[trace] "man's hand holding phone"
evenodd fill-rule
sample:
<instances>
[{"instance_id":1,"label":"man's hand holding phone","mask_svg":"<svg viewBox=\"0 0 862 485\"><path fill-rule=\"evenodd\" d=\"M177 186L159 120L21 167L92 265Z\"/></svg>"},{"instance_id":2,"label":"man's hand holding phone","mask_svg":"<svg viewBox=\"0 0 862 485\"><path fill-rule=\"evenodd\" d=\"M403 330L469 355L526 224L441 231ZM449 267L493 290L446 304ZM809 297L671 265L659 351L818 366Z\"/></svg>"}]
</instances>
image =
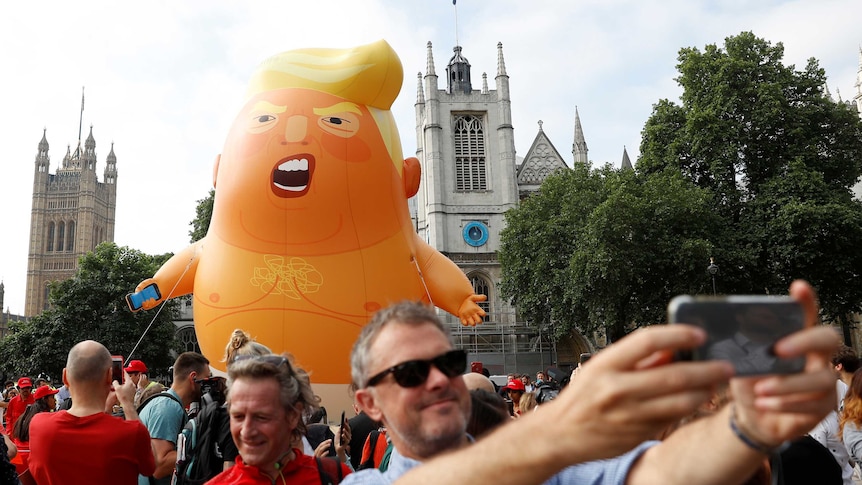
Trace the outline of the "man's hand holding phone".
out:
<instances>
[{"instance_id":1,"label":"man's hand holding phone","mask_svg":"<svg viewBox=\"0 0 862 485\"><path fill-rule=\"evenodd\" d=\"M814 289L805 281L794 281L790 288L790 295L803 309L805 328L777 341L773 347L776 357L787 359L804 358L805 362L802 372L794 374L735 378L731 380L730 391L733 397L738 424L750 437L767 446L775 446L808 432L830 412L836 407L835 374L831 364L831 356L838 349L840 341L837 331L830 327L819 325L818 308Z\"/></svg>"}]
</instances>

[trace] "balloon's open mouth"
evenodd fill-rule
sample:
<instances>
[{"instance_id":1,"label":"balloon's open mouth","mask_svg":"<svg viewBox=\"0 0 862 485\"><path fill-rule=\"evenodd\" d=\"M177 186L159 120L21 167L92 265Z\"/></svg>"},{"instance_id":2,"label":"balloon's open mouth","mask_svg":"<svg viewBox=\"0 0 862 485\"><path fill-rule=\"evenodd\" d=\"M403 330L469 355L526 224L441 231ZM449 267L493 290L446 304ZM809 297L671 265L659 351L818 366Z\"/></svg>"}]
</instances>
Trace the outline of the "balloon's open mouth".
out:
<instances>
[{"instance_id":1,"label":"balloon's open mouth","mask_svg":"<svg viewBox=\"0 0 862 485\"><path fill-rule=\"evenodd\" d=\"M313 156L309 154L297 154L280 160L273 169L271 184L274 194L280 197L298 197L307 193L315 167L315 160Z\"/></svg>"}]
</instances>

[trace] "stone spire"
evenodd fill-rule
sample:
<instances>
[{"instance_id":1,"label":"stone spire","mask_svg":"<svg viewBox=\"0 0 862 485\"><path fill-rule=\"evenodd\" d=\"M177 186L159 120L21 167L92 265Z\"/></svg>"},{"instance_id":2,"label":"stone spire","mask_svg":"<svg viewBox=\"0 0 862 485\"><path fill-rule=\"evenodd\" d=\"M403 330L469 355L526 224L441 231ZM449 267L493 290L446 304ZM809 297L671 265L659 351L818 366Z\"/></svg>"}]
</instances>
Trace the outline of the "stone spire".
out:
<instances>
[{"instance_id":1,"label":"stone spire","mask_svg":"<svg viewBox=\"0 0 862 485\"><path fill-rule=\"evenodd\" d=\"M89 134L85 142L85 147L82 158L81 168L85 168L91 170L95 170L96 162L96 154L95 149L96 143L93 134L93 127L91 124L90 127Z\"/></svg>"},{"instance_id":2,"label":"stone spire","mask_svg":"<svg viewBox=\"0 0 862 485\"><path fill-rule=\"evenodd\" d=\"M633 167L626 149L625 146L624 147L621 164L621 169L623 170L627 169L629 170L633 170Z\"/></svg>"},{"instance_id":3,"label":"stone spire","mask_svg":"<svg viewBox=\"0 0 862 485\"><path fill-rule=\"evenodd\" d=\"M50 158L48 154L49 146L46 135L46 128L43 128L43 136L38 145L38 149L36 157L35 156L36 171L47 173L49 169Z\"/></svg>"},{"instance_id":4,"label":"stone spire","mask_svg":"<svg viewBox=\"0 0 862 485\"><path fill-rule=\"evenodd\" d=\"M117 172L116 163L116 156L114 150L114 144L112 141L110 152L107 156L106 161L106 167L104 171L104 179L105 183L110 184L116 183Z\"/></svg>"},{"instance_id":5,"label":"stone spire","mask_svg":"<svg viewBox=\"0 0 862 485\"><path fill-rule=\"evenodd\" d=\"M418 71L417 76L417 97L416 104L425 104L425 98L423 86L423 80L422 73Z\"/></svg>"},{"instance_id":6,"label":"stone spire","mask_svg":"<svg viewBox=\"0 0 862 485\"><path fill-rule=\"evenodd\" d=\"M70 144L67 144L67 152L64 157L63 159L62 166L63 169L67 169L71 168L72 153L71 151Z\"/></svg>"},{"instance_id":7,"label":"stone spire","mask_svg":"<svg viewBox=\"0 0 862 485\"><path fill-rule=\"evenodd\" d=\"M432 48L432 44L429 40L427 43L427 50L426 71L426 75L436 76L435 68L434 64Z\"/></svg>"},{"instance_id":8,"label":"stone spire","mask_svg":"<svg viewBox=\"0 0 862 485\"><path fill-rule=\"evenodd\" d=\"M501 42L498 42L497 47L497 76L507 76L503 53L503 47Z\"/></svg>"},{"instance_id":9,"label":"stone spire","mask_svg":"<svg viewBox=\"0 0 862 485\"><path fill-rule=\"evenodd\" d=\"M488 94L489 90L488 87L487 77L487 73L483 72L482 75L482 89L481 93L484 94Z\"/></svg>"},{"instance_id":10,"label":"stone spire","mask_svg":"<svg viewBox=\"0 0 862 485\"><path fill-rule=\"evenodd\" d=\"M93 136L93 127L91 124L90 127L89 134L85 142L85 147L87 151L94 150L96 145L95 140Z\"/></svg>"},{"instance_id":11,"label":"stone spire","mask_svg":"<svg viewBox=\"0 0 862 485\"><path fill-rule=\"evenodd\" d=\"M43 127L43 136L39 143L38 148L38 152L40 156L42 155L47 156L49 148L49 144L46 137L46 133L47 129Z\"/></svg>"},{"instance_id":12,"label":"stone spire","mask_svg":"<svg viewBox=\"0 0 862 485\"><path fill-rule=\"evenodd\" d=\"M589 163L588 154L588 150L579 116L578 110L576 105L575 112L575 116L574 139L572 151L573 157L575 163L581 163L585 164Z\"/></svg>"}]
</instances>

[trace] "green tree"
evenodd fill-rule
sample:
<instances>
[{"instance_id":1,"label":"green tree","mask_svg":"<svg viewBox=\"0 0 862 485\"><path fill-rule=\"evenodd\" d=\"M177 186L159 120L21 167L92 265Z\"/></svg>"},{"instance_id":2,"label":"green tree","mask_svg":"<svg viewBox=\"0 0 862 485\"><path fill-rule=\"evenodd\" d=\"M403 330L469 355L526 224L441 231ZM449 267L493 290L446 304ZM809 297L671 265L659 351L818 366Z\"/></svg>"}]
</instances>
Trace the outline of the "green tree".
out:
<instances>
[{"instance_id":1,"label":"green tree","mask_svg":"<svg viewBox=\"0 0 862 485\"><path fill-rule=\"evenodd\" d=\"M196 217L189 223L192 228L189 232L190 238L190 242L193 243L201 239L207 234L211 220L214 202L215 190L211 189L206 197L197 201L196 212Z\"/></svg>"},{"instance_id":2,"label":"green tree","mask_svg":"<svg viewBox=\"0 0 862 485\"><path fill-rule=\"evenodd\" d=\"M851 198L850 189L862 172L862 125L856 112L826 96L825 73L812 58L801 71L783 64L783 44L772 44L747 32L725 39L724 48L708 44L702 53L697 47L680 50L677 81L684 88L681 106L665 99L658 102L644 128L638 170L647 174L676 169L693 183L714 193L716 211L723 217L726 231L716 243L716 253L721 253L721 286L726 293L784 293L794 278L807 278L818 289L824 320L843 323L845 336L849 338L848 313L862 311L862 293L859 277L862 258L854 248L860 232L860 204Z\"/></svg>"},{"instance_id":3,"label":"green tree","mask_svg":"<svg viewBox=\"0 0 862 485\"><path fill-rule=\"evenodd\" d=\"M674 171L646 176L627 170L619 171L606 167L594 171L578 164L573 170L549 176L538 192L507 213L507 228L501 233L502 245L499 255L503 271L501 290L530 322L537 325L553 323L557 338L575 328L588 334L596 330L606 331L611 341L617 340L633 327L665 321L666 304L674 294L701 292L708 281L704 266L714 248L710 238L721 231L721 221L712 210L712 194L695 186Z\"/></svg>"},{"instance_id":4,"label":"green tree","mask_svg":"<svg viewBox=\"0 0 862 485\"><path fill-rule=\"evenodd\" d=\"M749 32L725 39L725 49L708 44L703 52L694 47L680 50L677 81L684 88L681 107L664 99L656 105L644 128L638 169L648 173L674 166L699 186L715 191L723 216L738 217L743 203L759 194L764 183L775 177L785 175L789 162L797 160L809 168L821 173L828 187L849 190L862 172L862 132L858 115L841 103L835 103L825 95L825 73L814 59L810 59L803 71L782 64L784 50L781 42L773 45Z\"/></svg>"},{"instance_id":5,"label":"green tree","mask_svg":"<svg viewBox=\"0 0 862 485\"><path fill-rule=\"evenodd\" d=\"M13 324L11 334L0 343L0 368L5 373L13 375L34 375L44 371L55 377L60 377L69 350L77 342L91 338L103 344L113 353L127 357L152 321L152 325L132 357L146 362L154 375L165 371L172 364L171 350L177 348L172 321L176 306L170 301L154 320L154 312L132 313L125 304L124 296L142 280L152 275L170 255L151 256L127 247L119 247L112 243L101 243L95 251L80 257L78 270L72 278L52 285L49 299L52 307L27 322Z\"/></svg>"},{"instance_id":6,"label":"green tree","mask_svg":"<svg viewBox=\"0 0 862 485\"><path fill-rule=\"evenodd\" d=\"M713 253L713 239L721 230L721 219L713 212L711 192L696 187L676 172L640 176L629 170L617 172L608 172L605 178L607 198L589 214L569 265L568 281L565 287L566 300L585 308L586 319L578 326L583 331L604 330L610 341L618 340L634 327L666 321L667 302L675 295L709 292L705 264Z\"/></svg>"},{"instance_id":7,"label":"green tree","mask_svg":"<svg viewBox=\"0 0 862 485\"><path fill-rule=\"evenodd\" d=\"M499 254L502 270L501 293L512 301L522 316L537 326L548 326L553 322L558 337L575 326L584 317L572 303L566 300L567 275L570 257L578 243L579 235L591 211L606 198L602 174L578 163L572 171L561 171L547 178L538 193L522 201L519 207L506 213L506 226L501 233L501 248Z\"/></svg>"}]
</instances>

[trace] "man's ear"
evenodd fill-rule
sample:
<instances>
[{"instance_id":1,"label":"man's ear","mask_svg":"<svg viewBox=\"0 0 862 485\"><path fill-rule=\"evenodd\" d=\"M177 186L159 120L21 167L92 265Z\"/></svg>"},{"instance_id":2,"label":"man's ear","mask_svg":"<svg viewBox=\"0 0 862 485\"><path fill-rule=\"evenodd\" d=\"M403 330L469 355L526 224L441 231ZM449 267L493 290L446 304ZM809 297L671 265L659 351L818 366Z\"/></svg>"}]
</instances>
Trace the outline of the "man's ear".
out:
<instances>
[{"instance_id":1,"label":"man's ear","mask_svg":"<svg viewBox=\"0 0 862 485\"><path fill-rule=\"evenodd\" d=\"M218 154L215 159L213 171L213 186L215 189L217 180L219 166L220 164L220 154Z\"/></svg>"},{"instance_id":2,"label":"man's ear","mask_svg":"<svg viewBox=\"0 0 862 485\"><path fill-rule=\"evenodd\" d=\"M413 197L418 191L421 179L421 168L419 160L414 157L404 158L404 161L402 173L403 185L406 197L409 198Z\"/></svg>"},{"instance_id":3,"label":"man's ear","mask_svg":"<svg viewBox=\"0 0 862 485\"><path fill-rule=\"evenodd\" d=\"M372 390L368 388L356 390L355 399L361 409L373 420L378 422L383 421L383 412L378 406Z\"/></svg>"},{"instance_id":4,"label":"man's ear","mask_svg":"<svg viewBox=\"0 0 862 485\"><path fill-rule=\"evenodd\" d=\"M63 384L68 388L66 389L70 388L69 382L67 376L67 370L65 367L62 372L62 380Z\"/></svg>"}]
</instances>

